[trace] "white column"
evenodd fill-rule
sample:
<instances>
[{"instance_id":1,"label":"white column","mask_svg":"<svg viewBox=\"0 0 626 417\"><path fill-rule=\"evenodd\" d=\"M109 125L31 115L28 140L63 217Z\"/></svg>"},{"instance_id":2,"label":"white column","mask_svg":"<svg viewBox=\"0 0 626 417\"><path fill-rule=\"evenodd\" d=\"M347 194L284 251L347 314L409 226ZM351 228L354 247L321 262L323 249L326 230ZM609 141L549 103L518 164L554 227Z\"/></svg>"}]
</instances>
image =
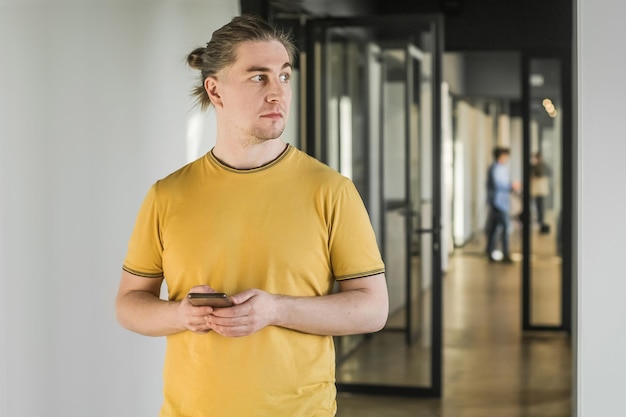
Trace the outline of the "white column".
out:
<instances>
[{"instance_id":1,"label":"white column","mask_svg":"<svg viewBox=\"0 0 626 417\"><path fill-rule=\"evenodd\" d=\"M624 213L626 194L623 190L623 180L626 176L626 142L624 138L624 127L626 80L626 57L619 44L626 38L625 3L612 0L578 0L576 29L577 80L574 98L577 108L575 118L578 149L577 156L577 242L575 255L577 274L577 332L575 336L577 374L576 391L577 416L626 416L626 397L623 392L626 385L626 304L624 300L626 289L624 254L626 247L626 224Z\"/></svg>"}]
</instances>

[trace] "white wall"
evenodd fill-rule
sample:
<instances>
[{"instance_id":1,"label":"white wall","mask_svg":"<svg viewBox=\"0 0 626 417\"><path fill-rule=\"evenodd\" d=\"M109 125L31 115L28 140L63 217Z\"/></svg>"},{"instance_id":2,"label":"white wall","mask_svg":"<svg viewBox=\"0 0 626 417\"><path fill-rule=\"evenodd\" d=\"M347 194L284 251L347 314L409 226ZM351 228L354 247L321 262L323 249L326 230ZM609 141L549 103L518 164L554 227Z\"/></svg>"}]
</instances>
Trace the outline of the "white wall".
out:
<instances>
[{"instance_id":1,"label":"white wall","mask_svg":"<svg viewBox=\"0 0 626 417\"><path fill-rule=\"evenodd\" d=\"M405 84L401 82L386 82L383 99L385 111L384 139L385 143L383 183L385 202L394 201L404 201L406 197L405 188L406 184L405 171L405 120L406 114L405 110L404 95ZM393 312L405 305L406 299L406 258L405 219L404 215L398 211L385 211L386 223L386 232L385 262L386 270L385 274L388 286L390 311Z\"/></svg>"},{"instance_id":2,"label":"white wall","mask_svg":"<svg viewBox=\"0 0 626 417\"><path fill-rule=\"evenodd\" d=\"M461 99L457 104L457 126L455 132L455 177L454 228L454 244L463 245L469 241L474 235L483 231L487 215L486 178L488 168L492 161L492 150L496 140L494 129L494 116L483 112L484 104L481 100L473 103Z\"/></svg>"},{"instance_id":3,"label":"white wall","mask_svg":"<svg viewBox=\"0 0 626 417\"><path fill-rule=\"evenodd\" d=\"M624 116L626 112L626 56L620 46L626 35L624 20L626 4L615 0L577 0L578 28L577 52L578 80L575 98L578 104L577 130L579 147L578 152L578 259L578 300L577 365L578 369L577 400L578 415L586 417L626 415L626 324L626 278L624 256L626 245L626 201L623 180L626 176L626 143L624 131Z\"/></svg>"},{"instance_id":4,"label":"white wall","mask_svg":"<svg viewBox=\"0 0 626 417\"><path fill-rule=\"evenodd\" d=\"M462 96L466 95L465 78L465 57L463 53L453 52L444 52L442 58L442 79L448 86L451 95Z\"/></svg>"},{"instance_id":5,"label":"white wall","mask_svg":"<svg viewBox=\"0 0 626 417\"><path fill-rule=\"evenodd\" d=\"M122 329L114 318L114 299L128 238L140 203L150 183L186 162L186 132L193 100L187 95L198 74L185 67L186 53L208 41L212 32L239 12L238 0L85 1L39 0L0 0L0 247L0 416L41 417L155 416L161 402L161 374L164 340L138 336Z\"/></svg>"}]
</instances>

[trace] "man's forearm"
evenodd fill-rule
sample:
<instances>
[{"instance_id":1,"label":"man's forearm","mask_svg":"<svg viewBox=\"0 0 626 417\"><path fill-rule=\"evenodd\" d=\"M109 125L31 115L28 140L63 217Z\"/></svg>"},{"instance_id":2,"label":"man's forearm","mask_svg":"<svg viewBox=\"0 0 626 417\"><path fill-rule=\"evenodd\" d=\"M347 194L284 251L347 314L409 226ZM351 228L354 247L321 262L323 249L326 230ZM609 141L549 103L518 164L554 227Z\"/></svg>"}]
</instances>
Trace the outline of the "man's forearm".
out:
<instances>
[{"instance_id":1,"label":"man's forearm","mask_svg":"<svg viewBox=\"0 0 626 417\"><path fill-rule=\"evenodd\" d=\"M370 277L377 280L373 287L347 289L335 294L319 297L299 297L277 296L276 303L276 315L274 321L275 325L313 334L336 336L376 332L384 328L388 315L388 299L384 278Z\"/></svg>"},{"instance_id":2,"label":"man's forearm","mask_svg":"<svg viewBox=\"0 0 626 417\"><path fill-rule=\"evenodd\" d=\"M183 331L186 329L177 322L177 302L163 300L146 291L134 290L119 296L116 303L116 311L118 320L125 328L138 333L149 336L165 336Z\"/></svg>"}]
</instances>

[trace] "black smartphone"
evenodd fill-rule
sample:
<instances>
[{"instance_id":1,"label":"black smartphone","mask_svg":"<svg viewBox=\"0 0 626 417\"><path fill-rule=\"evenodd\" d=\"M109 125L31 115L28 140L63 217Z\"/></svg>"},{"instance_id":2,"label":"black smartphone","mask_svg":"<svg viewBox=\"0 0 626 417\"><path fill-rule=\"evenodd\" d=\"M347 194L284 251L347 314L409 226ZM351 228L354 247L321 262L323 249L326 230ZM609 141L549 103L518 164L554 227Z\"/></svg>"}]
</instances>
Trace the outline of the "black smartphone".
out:
<instances>
[{"instance_id":1,"label":"black smartphone","mask_svg":"<svg viewBox=\"0 0 626 417\"><path fill-rule=\"evenodd\" d=\"M231 299L224 293L189 293L188 297L192 305L197 306L225 307L229 307L233 305Z\"/></svg>"}]
</instances>

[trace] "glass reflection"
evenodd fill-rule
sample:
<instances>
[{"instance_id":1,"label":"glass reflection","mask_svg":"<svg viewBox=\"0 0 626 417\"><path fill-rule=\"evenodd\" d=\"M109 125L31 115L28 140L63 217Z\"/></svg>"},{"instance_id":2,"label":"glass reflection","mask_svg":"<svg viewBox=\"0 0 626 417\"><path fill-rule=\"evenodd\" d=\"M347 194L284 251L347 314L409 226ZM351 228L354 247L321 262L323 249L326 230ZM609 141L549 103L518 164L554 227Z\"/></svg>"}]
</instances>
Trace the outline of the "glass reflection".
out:
<instances>
[{"instance_id":1,"label":"glass reflection","mask_svg":"<svg viewBox=\"0 0 626 417\"><path fill-rule=\"evenodd\" d=\"M531 303L530 320L532 325L560 325L562 321L561 312L561 292L562 278L560 244L561 215L562 129L562 122L560 108L562 102L560 69L560 62L555 59L532 59L530 66L531 74L542 76L544 82L540 85L531 83L530 91L531 143L530 179L531 217L530 245L531 249L530 271L531 283Z\"/></svg>"}]
</instances>

